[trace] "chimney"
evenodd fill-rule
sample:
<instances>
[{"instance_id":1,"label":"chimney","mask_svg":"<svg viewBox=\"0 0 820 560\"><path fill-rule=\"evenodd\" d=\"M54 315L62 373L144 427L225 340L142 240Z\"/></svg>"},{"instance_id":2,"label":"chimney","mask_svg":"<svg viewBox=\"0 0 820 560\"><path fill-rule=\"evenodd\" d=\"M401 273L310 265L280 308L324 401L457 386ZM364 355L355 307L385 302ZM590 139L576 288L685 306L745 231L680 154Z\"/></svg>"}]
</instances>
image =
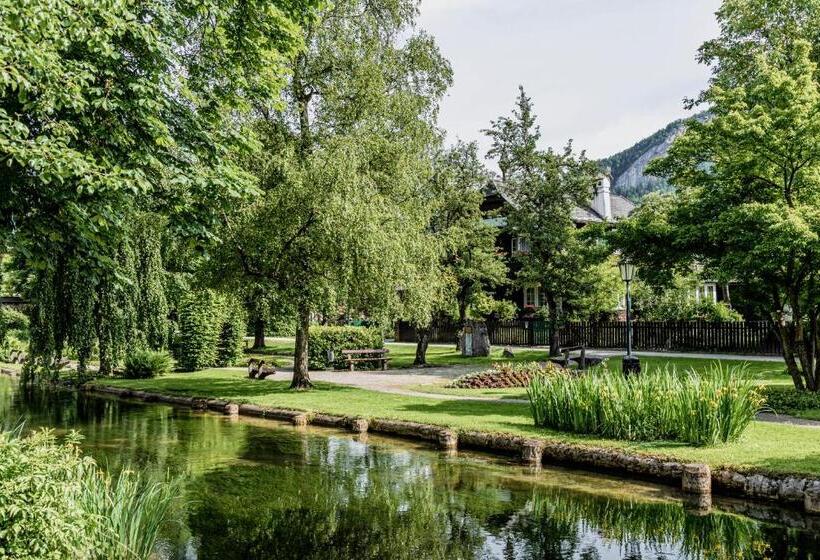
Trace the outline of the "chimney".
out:
<instances>
[{"instance_id":1,"label":"chimney","mask_svg":"<svg viewBox=\"0 0 820 560\"><path fill-rule=\"evenodd\" d=\"M608 174L602 174L596 187L593 200L591 205L594 210L607 221L611 221L613 219L611 202L611 180Z\"/></svg>"}]
</instances>

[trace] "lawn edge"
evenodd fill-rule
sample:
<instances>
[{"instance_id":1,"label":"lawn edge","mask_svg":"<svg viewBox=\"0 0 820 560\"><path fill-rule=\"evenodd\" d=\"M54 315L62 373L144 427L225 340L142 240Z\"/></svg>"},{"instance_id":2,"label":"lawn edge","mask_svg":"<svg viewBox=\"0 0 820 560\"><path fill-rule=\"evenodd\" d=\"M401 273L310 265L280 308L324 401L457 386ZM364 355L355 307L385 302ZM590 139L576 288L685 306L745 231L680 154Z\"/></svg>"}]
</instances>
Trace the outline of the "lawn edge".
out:
<instances>
[{"instance_id":1,"label":"lawn edge","mask_svg":"<svg viewBox=\"0 0 820 560\"><path fill-rule=\"evenodd\" d=\"M523 462L537 468L546 464L625 474L637 478L686 487L686 473L693 465L671 456L648 453L620 448L566 442L556 438L526 437L509 433L462 429L444 425L421 423L392 418L374 418L362 416L343 416L324 412L256 405L243 400L230 401L176 393L144 391L106 385L98 380L69 388L102 395L182 406L224 414L248 416L288 422L296 426L313 425L346 430L361 434L369 432L430 442L453 454L460 448L518 457ZM708 469L712 489L720 494L772 502L790 506L803 506L808 513L820 513L820 477L805 474L742 468L725 465L712 468L707 465L696 465Z\"/></svg>"}]
</instances>

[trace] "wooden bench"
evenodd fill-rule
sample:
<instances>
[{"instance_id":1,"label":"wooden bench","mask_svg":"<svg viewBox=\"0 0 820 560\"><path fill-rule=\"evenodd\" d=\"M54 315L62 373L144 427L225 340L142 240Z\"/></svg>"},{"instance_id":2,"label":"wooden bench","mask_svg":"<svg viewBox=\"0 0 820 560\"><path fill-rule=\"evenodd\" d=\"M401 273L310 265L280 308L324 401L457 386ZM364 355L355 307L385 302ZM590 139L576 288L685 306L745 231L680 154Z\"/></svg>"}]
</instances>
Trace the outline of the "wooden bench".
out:
<instances>
[{"instance_id":1,"label":"wooden bench","mask_svg":"<svg viewBox=\"0 0 820 560\"><path fill-rule=\"evenodd\" d=\"M380 363L382 371L385 371L390 360L388 356L389 349L365 349L361 350L342 350L342 354L350 371L355 371L354 367L356 363L375 362Z\"/></svg>"},{"instance_id":2,"label":"wooden bench","mask_svg":"<svg viewBox=\"0 0 820 560\"><path fill-rule=\"evenodd\" d=\"M582 345L571 347L561 348L560 351L564 356L561 358L555 358L550 361L553 363L565 367L569 366L570 362L575 362L578 366L579 371L584 371L593 366L601 364L604 360L604 358L600 356L588 355L586 352L586 347ZM580 355L576 357L570 357L571 352L580 352Z\"/></svg>"}]
</instances>

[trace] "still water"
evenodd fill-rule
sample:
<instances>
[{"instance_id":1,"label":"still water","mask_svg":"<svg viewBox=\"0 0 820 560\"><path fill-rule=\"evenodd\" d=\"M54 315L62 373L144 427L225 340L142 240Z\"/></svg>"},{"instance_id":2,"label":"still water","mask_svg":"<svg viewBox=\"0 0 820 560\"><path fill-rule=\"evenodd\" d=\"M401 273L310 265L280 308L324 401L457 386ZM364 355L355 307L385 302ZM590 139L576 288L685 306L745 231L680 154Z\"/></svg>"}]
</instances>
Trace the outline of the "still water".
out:
<instances>
[{"instance_id":1,"label":"still water","mask_svg":"<svg viewBox=\"0 0 820 560\"><path fill-rule=\"evenodd\" d=\"M537 473L503 460L475 454L446 455L414 443L315 429L300 429L264 421L238 420L161 405L146 405L65 392L28 394L0 375L0 421L26 420L28 427L51 427L58 431L81 430L87 451L108 469L137 468L184 479L184 494L161 541L158 557L166 559L298 559L302 560L495 559L807 559L820 558L820 519L739 501L722 500L708 516L688 510L674 489L559 469L545 469Z\"/></svg>"}]
</instances>

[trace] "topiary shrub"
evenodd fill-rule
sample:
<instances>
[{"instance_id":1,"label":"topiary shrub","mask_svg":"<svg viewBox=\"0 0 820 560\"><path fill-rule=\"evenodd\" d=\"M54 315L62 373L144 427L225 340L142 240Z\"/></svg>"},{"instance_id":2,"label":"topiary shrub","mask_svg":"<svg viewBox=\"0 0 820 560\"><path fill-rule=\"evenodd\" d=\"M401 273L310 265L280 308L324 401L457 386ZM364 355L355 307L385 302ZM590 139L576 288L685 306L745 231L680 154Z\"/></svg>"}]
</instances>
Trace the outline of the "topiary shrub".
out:
<instances>
[{"instance_id":1,"label":"topiary shrub","mask_svg":"<svg viewBox=\"0 0 820 560\"><path fill-rule=\"evenodd\" d=\"M138 350L129 355L126 359L124 366L123 377L129 379L150 379L168 373L171 368L172 362L171 358L167 353L162 351Z\"/></svg>"},{"instance_id":2,"label":"topiary shrub","mask_svg":"<svg viewBox=\"0 0 820 560\"><path fill-rule=\"evenodd\" d=\"M216 365L222 367L235 365L243 358L245 343L245 339L247 320L247 315L243 307L236 301L229 301L225 307L220 332L217 349Z\"/></svg>"},{"instance_id":3,"label":"topiary shrub","mask_svg":"<svg viewBox=\"0 0 820 560\"><path fill-rule=\"evenodd\" d=\"M453 388L476 389L527 388L534 375L552 375L562 370L552 363L541 364L537 363L503 363L494 364L490 370L465 375L458 378L446 387Z\"/></svg>"},{"instance_id":4,"label":"topiary shrub","mask_svg":"<svg viewBox=\"0 0 820 560\"><path fill-rule=\"evenodd\" d=\"M222 329L222 318L224 314L224 300L211 290L195 290L184 295L179 307L179 323L175 351L178 367L184 371L195 371L216 365L218 358L218 346Z\"/></svg>"},{"instance_id":5,"label":"topiary shrub","mask_svg":"<svg viewBox=\"0 0 820 560\"><path fill-rule=\"evenodd\" d=\"M345 362L342 355L342 350L383 349L384 341L381 330L362 327L338 327L314 326L309 329L309 369L326 369L332 365L334 368L341 369L345 367ZM327 357L328 350L333 350L335 357L334 364L329 363ZM368 364L359 364L366 367Z\"/></svg>"}]
</instances>

